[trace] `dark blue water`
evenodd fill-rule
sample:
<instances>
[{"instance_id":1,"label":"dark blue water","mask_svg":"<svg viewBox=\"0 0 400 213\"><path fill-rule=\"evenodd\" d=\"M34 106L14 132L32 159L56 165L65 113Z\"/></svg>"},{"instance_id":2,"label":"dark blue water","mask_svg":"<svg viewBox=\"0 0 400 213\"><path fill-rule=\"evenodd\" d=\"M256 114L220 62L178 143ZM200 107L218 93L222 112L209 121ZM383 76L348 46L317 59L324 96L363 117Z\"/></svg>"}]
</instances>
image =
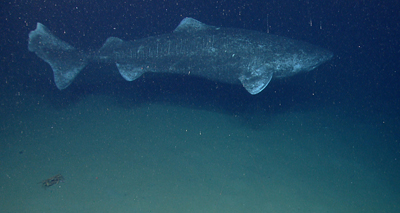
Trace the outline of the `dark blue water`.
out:
<instances>
[{"instance_id":1,"label":"dark blue water","mask_svg":"<svg viewBox=\"0 0 400 213\"><path fill-rule=\"evenodd\" d=\"M135 178L144 182L147 178L155 181L145 186L134 185L150 191L140 193L124 190L122 185L129 184L116 177L125 174L116 166L112 166L114 176L107 176L99 186L88 184L98 195L90 197L96 202L103 199L119 203L122 212L130 199L137 200L136 212L157 212L164 207L170 211L230 211L228 207L243 201L243 210L261 211L267 209L272 212L397 212L400 199L400 168L398 162L400 155L400 108L400 61L400 4L395 1L360 0L318 1L313 0L295 1L160 1L15 1L1 2L0 69L1 146L2 186L1 194L23 200L25 206L37 201L23 194L26 185L36 199L41 196L46 200L49 190L62 197L64 193L55 187L45 191L35 191L38 182L62 171L67 178L62 187L69 187L69 196L74 190L67 183L77 181L81 191L84 184L76 179L78 174L85 174L84 182L92 183L97 171L103 171L101 165L86 173L84 167L79 159L92 160L100 157L102 165L109 159L113 164L128 168L143 169L142 174L133 172ZM305 41L332 51L335 57L311 72L271 82L261 94L252 96L239 85L231 85L186 76L146 74L133 82L96 75L98 70L118 72L114 64L89 64L66 90L60 91L55 87L51 67L27 49L28 34L40 22L47 26L57 37L82 50L98 50L109 36L132 40L172 32L184 17L191 17L210 25L254 30ZM158 188L167 184L151 175L156 174L168 180L178 180L175 176L156 170L169 165L181 172L182 184L176 188ZM154 147L169 145L174 146L175 137L168 134L175 131L186 142L193 136L194 144L179 151L169 150L164 153ZM261 204L258 200L246 201L243 191L282 203L291 203L295 208ZM202 188L201 198L209 193L212 199L184 200L185 196L179 197L179 190L189 194L191 182L194 189ZM197 126L210 126L221 131L212 132L206 142L196 138L201 132ZM274 196L244 189L260 184L268 191L269 183L278 187L269 189L278 194ZM320 168L331 164L333 175L324 176L315 169L307 176L304 168ZM96 208L76 202L75 207L63 204L64 209L90 211ZM142 127L144 133L133 140L125 126L133 128ZM343 193L349 197L335 210L327 211ZM221 198L211 193L214 186L221 192L226 185L229 196ZM50 205L35 205L34 211L60 210ZM171 126L177 126L181 129L195 129L196 134L189 137ZM106 139L93 151L101 138L119 138L115 146L109 145ZM245 181L238 176L242 171L254 173L254 179ZM130 143L142 146L142 151L127 153ZM372 183L377 183L376 187L367 188L363 197L355 192ZM327 196L319 205L310 201L322 194ZM304 158L307 166L301 167L289 166ZM164 200L168 191L177 196L175 201ZM216 146L225 155L218 155L206 148ZM141 160L142 153L153 154L153 160ZM26 162L34 162L34 170L24 170ZM197 206L200 201L210 204L210 209ZM17 210L13 205L5 207L4 211L12 212ZM146 108L155 110L148 121ZM150 148L140 145L139 139L146 140ZM119 159L114 152L133 157ZM50 161L58 156L64 156L68 160ZM230 134L236 135L237 141L223 137ZM100 132L109 132L100 138L92 137ZM221 116L221 125L216 125L215 116ZM353 188L351 181L358 180L359 188ZM127 118L134 113L137 120L130 122ZM339 180L333 170L347 177ZM83 191L82 200L90 196L90 192ZM160 202L159 206L152 208L150 202ZM134 166L128 163L135 159L140 163ZM285 200L285 194L293 194L291 200ZM284 184L277 180L283 176L287 178ZM211 165L209 170L200 165L207 163ZM227 148L229 143L235 144L231 151ZM84 121L85 132L78 126ZM211 139L222 137L219 144ZM263 155L278 153L276 158ZM111 109L119 113L112 114L106 114ZM166 163L165 156L171 159L171 164ZM165 126L153 126L159 123L158 118ZM154 124L141 126L143 121ZM215 172L226 169L228 174ZM264 140L263 135L276 141ZM168 115L169 110L174 112L172 118ZM197 148L196 142L206 145ZM107 126L108 121L112 123L115 128ZM261 177L273 180L264 182ZM279 196L280 187L285 192ZM21 169L12 169L15 164ZM312 185L314 190L305 190ZM203 150L198 153L190 150ZM77 136L70 138L77 131ZM380 191L375 188L388 189Z\"/></svg>"}]
</instances>

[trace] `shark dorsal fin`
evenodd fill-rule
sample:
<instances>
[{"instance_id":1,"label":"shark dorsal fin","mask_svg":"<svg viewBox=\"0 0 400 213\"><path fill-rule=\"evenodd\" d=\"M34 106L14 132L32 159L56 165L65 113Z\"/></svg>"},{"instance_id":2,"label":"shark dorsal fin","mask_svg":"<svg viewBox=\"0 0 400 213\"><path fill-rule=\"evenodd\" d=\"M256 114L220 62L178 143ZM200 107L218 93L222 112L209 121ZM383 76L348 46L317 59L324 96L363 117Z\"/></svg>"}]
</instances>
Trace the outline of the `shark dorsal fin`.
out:
<instances>
[{"instance_id":1,"label":"shark dorsal fin","mask_svg":"<svg viewBox=\"0 0 400 213\"><path fill-rule=\"evenodd\" d=\"M212 27L212 26L207 25L195 19L189 17L185 17L176 28L174 31L175 32L194 32L204 30Z\"/></svg>"}]
</instances>

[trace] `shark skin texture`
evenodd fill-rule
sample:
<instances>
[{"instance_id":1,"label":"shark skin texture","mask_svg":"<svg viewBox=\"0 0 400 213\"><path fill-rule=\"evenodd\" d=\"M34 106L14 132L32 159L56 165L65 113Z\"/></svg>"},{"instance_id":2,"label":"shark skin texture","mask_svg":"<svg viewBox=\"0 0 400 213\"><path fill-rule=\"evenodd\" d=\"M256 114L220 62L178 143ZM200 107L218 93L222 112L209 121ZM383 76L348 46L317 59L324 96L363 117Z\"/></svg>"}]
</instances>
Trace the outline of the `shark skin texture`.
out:
<instances>
[{"instance_id":1,"label":"shark skin texture","mask_svg":"<svg viewBox=\"0 0 400 213\"><path fill-rule=\"evenodd\" d=\"M115 63L119 72L125 80L132 81L138 78L144 73L148 72L161 73L170 73L196 76L216 81L232 84L241 84L252 95L260 93L270 82L272 78L282 78L291 76L295 74L312 70L333 57L333 53L329 51L307 43L279 36L248 30L232 28L223 28L207 25L192 18L185 18L172 33L159 35L132 41L124 41L115 37L110 37L99 50L86 53L73 47L55 36L42 23L37 23L37 28L29 33L28 49L49 64L53 70L55 84L61 90L67 88L84 67L89 63Z\"/></svg>"}]
</instances>

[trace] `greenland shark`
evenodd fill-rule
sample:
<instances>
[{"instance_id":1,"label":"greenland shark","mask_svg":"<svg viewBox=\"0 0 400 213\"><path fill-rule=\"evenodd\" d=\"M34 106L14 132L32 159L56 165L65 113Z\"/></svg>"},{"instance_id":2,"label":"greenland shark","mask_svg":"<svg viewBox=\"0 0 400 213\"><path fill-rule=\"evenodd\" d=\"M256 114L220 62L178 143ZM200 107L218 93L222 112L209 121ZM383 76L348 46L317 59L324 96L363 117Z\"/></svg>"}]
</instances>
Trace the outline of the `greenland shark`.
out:
<instances>
[{"instance_id":1,"label":"greenland shark","mask_svg":"<svg viewBox=\"0 0 400 213\"><path fill-rule=\"evenodd\" d=\"M77 49L53 35L43 24L37 23L37 28L29 33L28 49L49 64L53 70L55 83L59 90L67 88L86 65L91 62L115 63L119 72L125 80L132 81L138 78L146 72L169 73L198 76L211 80L233 84L241 83L248 92L253 95L260 93L270 82L272 78L281 78L291 76L297 73L312 70L326 61L332 58L333 54L329 51L304 42L269 34L248 30L232 28L223 28L207 25L192 18L184 18L172 33L159 35L133 41L124 41L115 37L110 37L99 50L85 52Z\"/></svg>"}]
</instances>

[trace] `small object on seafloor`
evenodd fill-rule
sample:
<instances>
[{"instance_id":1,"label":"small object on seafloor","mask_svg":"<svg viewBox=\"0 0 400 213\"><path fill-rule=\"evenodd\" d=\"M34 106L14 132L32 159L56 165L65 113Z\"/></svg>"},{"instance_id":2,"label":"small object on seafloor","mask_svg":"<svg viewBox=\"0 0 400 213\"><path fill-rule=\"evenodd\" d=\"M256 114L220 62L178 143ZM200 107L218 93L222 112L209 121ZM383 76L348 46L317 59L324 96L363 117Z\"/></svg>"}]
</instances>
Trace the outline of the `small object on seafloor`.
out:
<instances>
[{"instance_id":1,"label":"small object on seafloor","mask_svg":"<svg viewBox=\"0 0 400 213\"><path fill-rule=\"evenodd\" d=\"M37 184L41 183L42 187L46 189L47 188L51 186L59 183L64 181L64 177L60 174L58 174L52 177L42 181Z\"/></svg>"}]
</instances>

